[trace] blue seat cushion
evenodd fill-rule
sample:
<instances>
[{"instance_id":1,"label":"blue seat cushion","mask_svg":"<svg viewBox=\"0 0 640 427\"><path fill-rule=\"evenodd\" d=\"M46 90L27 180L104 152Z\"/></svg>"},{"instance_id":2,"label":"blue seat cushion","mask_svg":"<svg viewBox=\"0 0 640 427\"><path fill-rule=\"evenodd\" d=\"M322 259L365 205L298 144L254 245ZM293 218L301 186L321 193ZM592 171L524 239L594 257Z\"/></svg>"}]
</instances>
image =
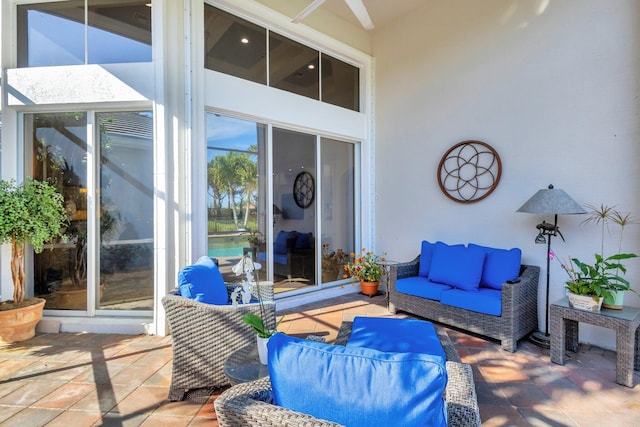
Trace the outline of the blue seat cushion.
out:
<instances>
[{"instance_id":1,"label":"blue seat cushion","mask_svg":"<svg viewBox=\"0 0 640 427\"><path fill-rule=\"evenodd\" d=\"M274 256L274 263L286 265L288 261L288 254L284 253L285 254L279 253L274 253L273 258ZM259 252L257 258L259 261L266 262L266 252Z\"/></svg>"},{"instance_id":2,"label":"blue seat cushion","mask_svg":"<svg viewBox=\"0 0 640 427\"><path fill-rule=\"evenodd\" d=\"M501 316L501 291L487 288L479 288L476 293L458 289L452 289L442 292L441 297L441 303L447 305L457 307L471 311L497 316Z\"/></svg>"},{"instance_id":3,"label":"blue seat cushion","mask_svg":"<svg viewBox=\"0 0 640 427\"><path fill-rule=\"evenodd\" d=\"M278 333L268 341L268 366L275 404L322 419L353 427L422 425L427 426L446 426L446 409L443 394L447 381L447 373L441 357L414 353L389 353L367 348L339 346L299 339Z\"/></svg>"},{"instance_id":4,"label":"blue seat cushion","mask_svg":"<svg viewBox=\"0 0 640 427\"><path fill-rule=\"evenodd\" d=\"M279 254L286 254L289 248L293 247L295 243L296 235L297 233L294 231L280 231L277 236L274 242L274 253Z\"/></svg>"},{"instance_id":5,"label":"blue seat cushion","mask_svg":"<svg viewBox=\"0 0 640 427\"><path fill-rule=\"evenodd\" d=\"M419 276L415 276L396 280L396 290L403 293L439 301L441 292L445 290L451 289L451 286L444 284L432 282L427 278Z\"/></svg>"},{"instance_id":6,"label":"blue seat cushion","mask_svg":"<svg viewBox=\"0 0 640 427\"><path fill-rule=\"evenodd\" d=\"M476 247L485 251L485 260L481 279L480 286L499 290L502 288L502 284L509 280L515 279L519 276L521 263L521 250L518 248L513 248L508 250L504 249L500 249L477 245L470 243L468 247Z\"/></svg>"},{"instance_id":7,"label":"blue seat cushion","mask_svg":"<svg viewBox=\"0 0 640 427\"><path fill-rule=\"evenodd\" d=\"M436 331L432 323L424 320L392 318L366 317L354 317L351 334L347 343L347 347L353 346L369 348L385 352L408 353L423 353L442 357L443 361L446 361L446 355L443 349Z\"/></svg>"},{"instance_id":8,"label":"blue seat cushion","mask_svg":"<svg viewBox=\"0 0 640 427\"><path fill-rule=\"evenodd\" d=\"M178 288L181 296L201 302L209 304L223 305L227 303L229 298L225 284L221 274L214 260L207 256L203 256L196 261L193 265L186 266L179 271L178 276Z\"/></svg>"},{"instance_id":9,"label":"blue seat cushion","mask_svg":"<svg viewBox=\"0 0 640 427\"><path fill-rule=\"evenodd\" d=\"M476 247L468 247L455 245L451 246L437 242L434 248L431 267L429 275L429 280L469 291L474 291L478 288L482 274L485 255L485 251Z\"/></svg>"}]
</instances>

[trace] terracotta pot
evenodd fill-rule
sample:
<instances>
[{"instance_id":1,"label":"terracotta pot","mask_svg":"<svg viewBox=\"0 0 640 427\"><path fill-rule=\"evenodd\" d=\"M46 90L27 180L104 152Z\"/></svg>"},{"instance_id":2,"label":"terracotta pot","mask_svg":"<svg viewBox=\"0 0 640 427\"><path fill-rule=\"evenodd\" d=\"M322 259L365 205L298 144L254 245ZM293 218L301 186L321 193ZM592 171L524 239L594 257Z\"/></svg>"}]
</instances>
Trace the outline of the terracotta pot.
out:
<instances>
[{"instance_id":1,"label":"terracotta pot","mask_svg":"<svg viewBox=\"0 0 640 427\"><path fill-rule=\"evenodd\" d=\"M42 318L43 310L46 300L39 298L33 298L35 304L10 310L0 311L0 342L5 343L12 343L26 340L35 336L35 328L37 324Z\"/></svg>"},{"instance_id":2,"label":"terracotta pot","mask_svg":"<svg viewBox=\"0 0 640 427\"><path fill-rule=\"evenodd\" d=\"M379 282L369 282L361 281L360 284L361 288L361 292L366 295L372 296L377 294L378 290Z\"/></svg>"}]
</instances>

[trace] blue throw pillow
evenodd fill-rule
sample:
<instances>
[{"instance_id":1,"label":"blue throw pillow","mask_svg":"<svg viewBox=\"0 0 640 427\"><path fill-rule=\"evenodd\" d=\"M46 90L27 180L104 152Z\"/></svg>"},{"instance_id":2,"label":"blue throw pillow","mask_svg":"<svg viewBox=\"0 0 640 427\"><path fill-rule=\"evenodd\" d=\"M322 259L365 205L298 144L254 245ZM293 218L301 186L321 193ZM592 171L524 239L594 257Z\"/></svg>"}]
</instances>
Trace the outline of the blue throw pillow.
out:
<instances>
[{"instance_id":1,"label":"blue throw pillow","mask_svg":"<svg viewBox=\"0 0 640 427\"><path fill-rule=\"evenodd\" d=\"M421 425L428 426L446 426L446 409L443 394L447 381L447 373L441 357L414 353L388 353L366 348L339 346L298 339L278 333L268 341L268 366L275 404L322 419L353 427Z\"/></svg>"},{"instance_id":2,"label":"blue throw pillow","mask_svg":"<svg viewBox=\"0 0 640 427\"><path fill-rule=\"evenodd\" d=\"M312 233L303 233L297 232L296 234L295 249L308 249L312 247L312 241L313 237Z\"/></svg>"},{"instance_id":3,"label":"blue throw pillow","mask_svg":"<svg viewBox=\"0 0 640 427\"><path fill-rule=\"evenodd\" d=\"M421 245L421 251L419 261L419 271L418 275L424 277L429 277L430 266L431 266L433 252L435 244L424 240Z\"/></svg>"},{"instance_id":4,"label":"blue throw pillow","mask_svg":"<svg viewBox=\"0 0 640 427\"><path fill-rule=\"evenodd\" d=\"M356 316L353 321L352 331L347 343L347 347L354 346L368 348L386 352L405 352L429 354L439 356L445 361L446 356L434 326L431 322L415 319L411 319Z\"/></svg>"},{"instance_id":5,"label":"blue throw pillow","mask_svg":"<svg viewBox=\"0 0 640 427\"><path fill-rule=\"evenodd\" d=\"M485 251L476 247L450 246L437 242L434 249L431 268L429 275L429 280L469 291L477 291L481 278L485 255Z\"/></svg>"},{"instance_id":6,"label":"blue throw pillow","mask_svg":"<svg viewBox=\"0 0 640 427\"><path fill-rule=\"evenodd\" d=\"M469 243L469 247L476 247L486 252L482 276L480 286L494 289L501 290L502 284L509 280L515 279L520 275L521 259L521 250L518 248L513 248L509 250L487 247Z\"/></svg>"},{"instance_id":7,"label":"blue throw pillow","mask_svg":"<svg viewBox=\"0 0 640 427\"><path fill-rule=\"evenodd\" d=\"M181 296L201 302L209 304L225 305L228 301L228 293L223 278L214 261L209 256L203 256L196 261L193 265L187 266L181 269L178 274L178 287Z\"/></svg>"},{"instance_id":8,"label":"blue throw pillow","mask_svg":"<svg viewBox=\"0 0 640 427\"><path fill-rule=\"evenodd\" d=\"M295 231L290 232L288 231L280 231L278 234L274 243L274 252L277 254L286 254L288 250L288 240L291 238L295 238Z\"/></svg>"}]
</instances>

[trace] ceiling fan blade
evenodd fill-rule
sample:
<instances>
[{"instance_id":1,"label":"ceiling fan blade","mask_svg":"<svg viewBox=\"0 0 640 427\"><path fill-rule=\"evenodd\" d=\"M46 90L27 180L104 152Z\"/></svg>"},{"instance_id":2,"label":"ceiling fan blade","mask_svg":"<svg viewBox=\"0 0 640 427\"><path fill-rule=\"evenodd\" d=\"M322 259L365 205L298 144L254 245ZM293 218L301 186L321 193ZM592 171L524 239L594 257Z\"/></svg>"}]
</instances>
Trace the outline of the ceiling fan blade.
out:
<instances>
[{"instance_id":1,"label":"ceiling fan blade","mask_svg":"<svg viewBox=\"0 0 640 427\"><path fill-rule=\"evenodd\" d=\"M310 4L302 11L299 14L293 18L292 22L294 23L298 23L301 21L314 11L319 7L326 1L324 0L315 0Z\"/></svg>"},{"instance_id":2,"label":"ceiling fan blade","mask_svg":"<svg viewBox=\"0 0 640 427\"><path fill-rule=\"evenodd\" d=\"M345 0L346 3L360 22L363 27L367 30L370 30L374 28L374 25L364 5L362 0Z\"/></svg>"}]
</instances>

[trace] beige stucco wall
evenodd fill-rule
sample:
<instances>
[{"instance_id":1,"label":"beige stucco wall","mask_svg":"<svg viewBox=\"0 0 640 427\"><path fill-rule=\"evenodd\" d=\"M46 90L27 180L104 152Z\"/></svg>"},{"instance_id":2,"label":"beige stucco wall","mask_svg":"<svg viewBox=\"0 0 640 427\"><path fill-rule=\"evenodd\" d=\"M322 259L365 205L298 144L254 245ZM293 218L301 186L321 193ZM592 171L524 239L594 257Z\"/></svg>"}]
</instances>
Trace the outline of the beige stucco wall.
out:
<instances>
[{"instance_id":1,"label":"beige stucco wall","mask_svg":"<svg viewBox=\"0 0 640 427\"><path fill-rule=\"evenodd\" d=\"M639 175L640 147L639 99L640 91L640 3L633 0L602 1L598 0L486 0L478 3L462 0L433 0L409 16L375 32L372 47L376 63L376 223L378 250L387 250L390 259L409 260L418 253L421 239L454 243L472 242L504 248L521 247L525 262L541 266L539 322L544 330L544 294L546 267L546 245L534 245L535 225L544 220L554 222L552 218L514 212L534 193L551 183L563 189L579 203L608 204L640 215ZM501 155L504 173L498 189L482 202L465 205L448 200L440 191L436 178L437 164L446 150L457 142L474 138L491 144ZM599 229L593 225L581 225L581 216L561 216L558 224L567 241L555 237L551 246L557 255L591 259L600 246ZM609 330L581 327L581 340L615 348L615 334ZM551 301L562 298L565 274L554 260L551 269ZM626 229L622 250L640 253L640 224ZM640 292L640 260L627 262L633 287ZM628 294L624 303L639 306L640 298ZM617 242L618 234L606 241ZM617 243L609 248L617 252Z\"/></svg>"}]
</instances>

